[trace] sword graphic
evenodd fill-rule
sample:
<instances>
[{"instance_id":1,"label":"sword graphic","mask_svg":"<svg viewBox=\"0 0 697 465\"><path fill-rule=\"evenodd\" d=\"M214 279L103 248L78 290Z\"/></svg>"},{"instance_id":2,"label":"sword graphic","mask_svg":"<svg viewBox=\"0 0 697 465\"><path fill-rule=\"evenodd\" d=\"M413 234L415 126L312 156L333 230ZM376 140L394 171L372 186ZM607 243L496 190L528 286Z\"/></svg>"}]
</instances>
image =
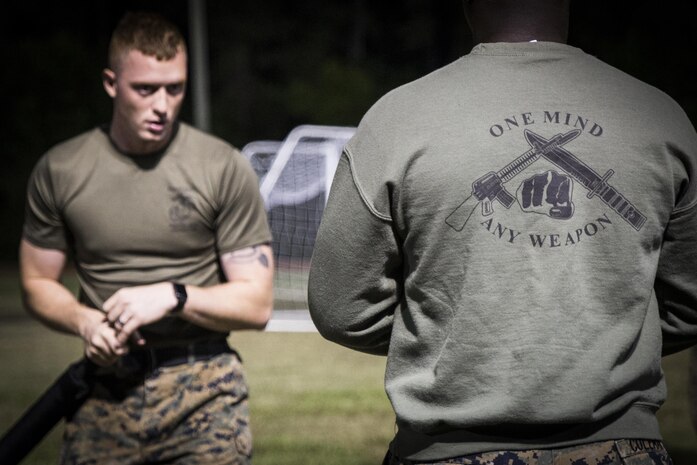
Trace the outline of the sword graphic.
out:
<instances>
[{"instance_id":1,"label":"sword graphic","mask_svg":"<svg viewBox=\"0 0 697 465\"><path fill-rule=\"evenodd\" d=\"M606 182L615 173L611 168L602 177L595 171L574 155L560 146L556 146L545 151L542 155L577 181L588 190L587 198L591 198L595 196L599 197L602 201L616 212L637 231L641 229L646 220L644 215L614 187ZM549 141L543 137L527 129L524 132L527 141L533 147L547 147Z\"/></svg>"},{"instance_id":2,"label":"sword graphic","mask_svg":"<svg viewBox=\"0 0 697 465\"><path fill-rule=\"evenodd\" d=\"M463 201L445 220L448 225L457 231L461 231L464 227L478 204L482 203L482 215L487 216L493 213L492 200L497 199L507 210L512 205L515 199L502 185L509 181L546 153L564 145L577 137L582 132L578 128L563 134L558 134L541 144L531 144L532 147L503 168L497 172L490 172L479 178L472 184L472 194Z\"/></svg>"}]
</instances>

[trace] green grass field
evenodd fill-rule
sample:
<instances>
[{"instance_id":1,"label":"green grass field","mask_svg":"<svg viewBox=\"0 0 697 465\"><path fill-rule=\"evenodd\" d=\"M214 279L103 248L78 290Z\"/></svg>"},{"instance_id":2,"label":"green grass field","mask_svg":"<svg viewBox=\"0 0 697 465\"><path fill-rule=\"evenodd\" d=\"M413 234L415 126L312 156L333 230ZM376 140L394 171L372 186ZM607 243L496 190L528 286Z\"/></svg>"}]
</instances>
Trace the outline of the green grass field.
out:
<instances>
[{"instance_id":1,"label":"green grass field","mask_svg":"<svg viewBox=\"0 0 697 465\"><path fill-rule=\"evenodd\" d=\"M255 463L271 465L306 464L328 464L365 465L378 463L393 432L394 416L382 388L384 359L354 353L325 342L316 334L249 333L233 334L231 341L241 353L246 366L251 395L252 426L255 437ZM38 324L27 320L2 321L0 328L0 364L4 370L0 381L0 432L4 432L68 364L81 357L80 343L73 338L48 331ZM60 427L57 427L23 463L34 465L55 464L60 445Z\"/></svg>"},{"instance_id":2,"label":"green grass field","mask_svg":"<svg viewBox=\"0 0 697 465\"><path fill-rule=\"evenodd\" d=\"M366 465L379 463L394 432L394 416L382 386L385 362L383 358L359 354L328 343L316 334L238 332L232 335L230 341L241 353L245 363L251 391L252 425L255 437L255 465L329 464L334 465ZM0 272L0 399L0 435L8 428L67 365L81 356L81 344L74 338L52 332L34 321L24 317L19 305L16 276L12 271ZM687 412L686 378L688 357L686 352L663 359L669 387L669 399L660 412L659 418L667 446L677 465L694 465L697 461L697 437L691 428ZM23 463L27 465L55 464L60 446L60 425L41 443Z\"/></svg>"}]
</instances>

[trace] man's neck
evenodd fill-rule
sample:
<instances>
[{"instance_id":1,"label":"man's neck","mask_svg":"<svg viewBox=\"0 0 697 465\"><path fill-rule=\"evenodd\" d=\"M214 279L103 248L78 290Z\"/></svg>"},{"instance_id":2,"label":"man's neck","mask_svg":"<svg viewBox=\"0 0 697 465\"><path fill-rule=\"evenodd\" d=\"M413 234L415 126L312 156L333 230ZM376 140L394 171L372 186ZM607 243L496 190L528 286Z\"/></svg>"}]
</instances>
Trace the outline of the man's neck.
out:
<instances>
[{"instance_id":1,"label":"man's neck","mask_svg":"<svg viewBox=\"0 0 697 465\"><path fill-rule=\"evenodd\" d=\"M129 134L127 129L121 127L112 121L108 131L110 140L119 151L130 156L145 156L155 154L162 151L168 146L177 131L173 129L169 135L161 140L153 141L138 139Z\"/></svg>"},{"instance_id":2,"label":"man's neck","mask_svg":"<svg viewBox=\"0 0 697 465\"><path fill-rule=\"evenodd\" d=\"M524 2L517 0L474 0L465 4L465 10L473 35L475 43L500 42L529 42L534 40L552 42L566 43L568 32L568 23L569 9L568 0L528 0Z\"/></svg>"}]
</instances>

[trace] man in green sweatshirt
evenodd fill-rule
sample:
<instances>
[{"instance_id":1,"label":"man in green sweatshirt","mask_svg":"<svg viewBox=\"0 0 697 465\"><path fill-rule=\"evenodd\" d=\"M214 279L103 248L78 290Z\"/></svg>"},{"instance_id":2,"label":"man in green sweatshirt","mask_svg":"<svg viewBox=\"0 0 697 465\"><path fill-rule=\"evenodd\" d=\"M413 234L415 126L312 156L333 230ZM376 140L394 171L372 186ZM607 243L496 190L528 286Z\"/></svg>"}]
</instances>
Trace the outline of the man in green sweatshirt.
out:
<instances>
[{"instance_id":1,"label":"man in green sweatshirt","mask_svg":"<svg viewBox=\"0 0 697 465\"><path fill-rule=\"evenodd\" d=\"M449 463L669 464L655 415L667 395L660 356L697 343L697 134L681 108L662 92L566 44L569 0L470 0L464 6L477 45L469 54L441 69L388 93L366 114L340 160L316 243L309 283L310 312L323 337L353 349L387 356L385 387L396 413L398 429L385 462L390 464Z\"/></svg>"}]
</instances>

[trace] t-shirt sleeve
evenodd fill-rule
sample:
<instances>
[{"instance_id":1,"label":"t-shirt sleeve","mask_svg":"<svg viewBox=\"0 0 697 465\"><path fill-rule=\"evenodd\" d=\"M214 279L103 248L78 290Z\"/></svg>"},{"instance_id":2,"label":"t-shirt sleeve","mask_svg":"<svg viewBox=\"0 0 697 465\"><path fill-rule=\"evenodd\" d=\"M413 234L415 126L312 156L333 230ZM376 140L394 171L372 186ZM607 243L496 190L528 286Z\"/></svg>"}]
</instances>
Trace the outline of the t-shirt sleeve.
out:
<instances>
[{"instance_id":1,"label":"t-shirt sleeve","mask_svg":"<svg viewBox=\"0 0 697 465\"><path fill-rule=\"evenodd\" d=\"M66 232L53 187L48 157L43 157L36 165L31 175L28 183L23 230L23 238L35 245L42 248L62 250L67 250Z\"/></svg>"},{"instance_id":2,"label":"t-shirt sleeve","mask_svg":"<svg viewBox=\"0 0 697 465\"><path fill-rule=\"evenodd\" d=\"M270 242L272 237L269 229L268 222L263 202L259 190L258 178L247 159L237 151L233 151L229 162L222 171L222 178L219 184L220 188L218 198L218 214L215 221L216 239L218 249L220 254L259 244Z\"/></svg>"}]
</instances>

